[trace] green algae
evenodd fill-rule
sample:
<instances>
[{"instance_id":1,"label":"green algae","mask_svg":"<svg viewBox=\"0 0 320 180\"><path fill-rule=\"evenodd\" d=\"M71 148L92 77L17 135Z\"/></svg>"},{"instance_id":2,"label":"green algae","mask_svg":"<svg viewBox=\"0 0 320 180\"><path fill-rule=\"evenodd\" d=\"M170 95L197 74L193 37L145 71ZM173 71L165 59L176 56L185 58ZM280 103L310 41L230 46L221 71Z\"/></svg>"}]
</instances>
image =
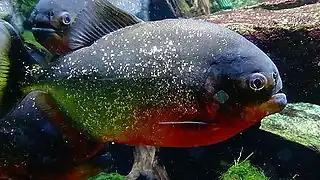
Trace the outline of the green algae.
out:
<instances>
[{"instance_id":1,"label":"green algae","mask_svg":"<svg viewBox=\"0 0 320 180\"><path fill-rule=\"evenodd\" d=\"M244 7L253 5L263 2L263 0L231 0L232 3L235 10L236 9L242 8Z\"/></svg>"},{"instance_id":2,"label":"green algae","mask_svg":"<svg viewBox=\"0 0 320 180\"><path fill-rule=\"evenodd\" d=\"M214 13L218 11L230 9L240 9L245 7L250 6L263 2L262 0L215 0L217 1L212 1L211 10L212 13Z\"/></svg>"},{"instance_id":3,"label":"green algae","mask_svg":"<svg viewBox=\"0 0 320 180\"><path fill-rule=\"evenodd\" d=\"M250 163L249 159L253 154L253 152L242 161L240 161L242 155L243 149L242 147L238 159L234 160L234 164L230 167L229 168L225 173L221 175L219 179L222 180L269 180L269 178L265 176L265 175L261 169L257 167L256 167Z\"/></svg>"},{"instance_id":4,"label":"green algae","mask_svg":"<svg viewBox=\"0 0 320 180\"><path fill-rule=\"evenodd\" d=\"M312 104L306 103L295 103L293 104L288 104L285 109L281 112L276 114L271 115L263 119L261 125L260 129L280 136L286 139L306 146L319 151L320 149L320 106Z\"/></svg>"},{"instance_id":5,"label":"green algae","mask_svg":"<svg viewBox=\"0 0 320 180\"><path fill-rule=\"evenodd\" d=\"M239 163L235 163L234 165L230 167L226 173L224 173L220 179L221 180L268 180L269 178L264 175L263 171L258 168L254 166L247 160L244 161Z\"/></svg>"},{"instance_id":6,"label":"green algae","mask_svg":"<svg viewBox=\"0 0 320 180\"><path fill-rule=\"evenodd\" d=\"M121 175L116 173L111 173L109 174L107 173L102 172L97 175L89 178L87 179L89 180L125 180L125 177Z\"/></svg>"}]
</instances>

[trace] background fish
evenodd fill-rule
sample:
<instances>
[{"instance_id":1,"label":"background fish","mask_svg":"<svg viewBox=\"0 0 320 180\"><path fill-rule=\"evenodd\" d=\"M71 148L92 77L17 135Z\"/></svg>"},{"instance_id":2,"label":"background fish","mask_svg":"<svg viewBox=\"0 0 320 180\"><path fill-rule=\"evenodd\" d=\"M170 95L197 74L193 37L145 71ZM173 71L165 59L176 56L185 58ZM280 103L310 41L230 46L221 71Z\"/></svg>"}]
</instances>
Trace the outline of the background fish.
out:
<instances>
[{"instance_id":1,"label":"background fish","mask_svg":"<svg viewBox=\"0 0 320 180\"><path fill-rule=\"evenodd\" d=\"M83 14L82 10L90 8L91 1L85 0L72 0L68 1L60 0L53 1L47 0L40 0L32 12L29 19L34 26L33 29L34 34L38 41L49 50L56 53L61 54L68 52L73 48L68 47L68 42L72 37L68 34L69 30L73 28L73 23L80 14ZM108 0L114 5L124 11L120 14L126 13L136 15L139 19L134 18L136 22L126 22L126 25L139 22L142 20L155 20L167 18L172 18L176 17L170 5L167 1L149 0ZM110 17L104 17L110 19L115 19L115 16L119 16L119 14L115 14ZM108 22L112 28L112 22ZM109 13L108 12L99 12L102 13Z\"/></svg>"}]
</instances>

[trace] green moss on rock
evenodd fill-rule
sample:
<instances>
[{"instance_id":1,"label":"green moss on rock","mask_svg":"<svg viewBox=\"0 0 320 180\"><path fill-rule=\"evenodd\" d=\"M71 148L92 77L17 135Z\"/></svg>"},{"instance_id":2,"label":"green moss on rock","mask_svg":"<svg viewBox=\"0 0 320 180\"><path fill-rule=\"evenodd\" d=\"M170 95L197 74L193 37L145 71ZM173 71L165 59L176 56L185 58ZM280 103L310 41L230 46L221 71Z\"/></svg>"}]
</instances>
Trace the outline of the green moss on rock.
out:
<instances>
[{"instance_id":1,"label":"green moss on rock","mask_svg":"<svg viewBox=\"0 0 320 180\"><path fill-rule=\"evenodd\" d=\"M87 179L89 180L125 180L125 177L117 173L111 173L109 174L107 173L102 172L97 175L89 178Z\"/></svg>"},{"instance_id":2,"label":"green moss on rock","mask_svg":"<svg viewBox=\"0 0 320 180\"><path fill-rule=\"evenodd\" d=\"M263 0L231 0L232 3L235 10L236 9L242 8L244 7L253 5L263 2Z\"/></svg>"},{"instance_id":3,"label":"green moss on rock","mask_svg":"<svg viewBox=\"0 0 320 180\"><path fill-rule=\"evenodd\" d=\"M313 149L320 150L320 106L312 104L306 103L297 103L293 104L288 104L282 112L268 116L262 121L260 129L267 131L285 138L285 139L296 142L309 147Z\"/></svg>"},{"instance_id":4,"label":"green moss on rock","mask_svg":"<svg viewBox=\"0 0 320 180\"><path fill-rule=\"evenodd\" d=\"M263 171L258 168L253 166L248 160L247 160L240 163L237 163L230 167L226 173L222 175L221 180L268 180L269 178L264 175Z\"/></svg>"}]
</instances>

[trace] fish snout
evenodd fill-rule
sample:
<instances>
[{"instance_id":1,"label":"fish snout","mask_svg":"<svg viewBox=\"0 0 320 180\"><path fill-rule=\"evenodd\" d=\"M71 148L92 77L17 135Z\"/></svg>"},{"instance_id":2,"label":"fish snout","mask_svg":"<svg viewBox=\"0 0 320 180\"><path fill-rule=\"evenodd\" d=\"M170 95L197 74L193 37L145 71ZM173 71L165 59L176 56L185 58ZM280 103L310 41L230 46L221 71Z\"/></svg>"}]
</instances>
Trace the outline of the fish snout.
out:
<instances>
[{"instance_id":1,"label":"fish snout","mask_svg":"<svg viewBox=\"0 0 320 180\"><path fill-rule=\"evenodd\" d=\"M278 104L279 110L280 111L282 111L286 106L288 102L287 103L287 98L285 94L283 93L280 93L273 95L271 99L277 104Z\"/></svg>"},{"instance_id":2,"label":"fish snout","mask_svg":"<svg viewBox=\"0 0 320 180\"><path fill-rule=\"evenodd\" d=\"M288 102L287 103L287 98L285 94L283 93L278 93L276 94L275 94L266 102L261 105L260 108L265 114L266 116L269 115L281 112L286 106Z\"/></svg>"}]
</instances>

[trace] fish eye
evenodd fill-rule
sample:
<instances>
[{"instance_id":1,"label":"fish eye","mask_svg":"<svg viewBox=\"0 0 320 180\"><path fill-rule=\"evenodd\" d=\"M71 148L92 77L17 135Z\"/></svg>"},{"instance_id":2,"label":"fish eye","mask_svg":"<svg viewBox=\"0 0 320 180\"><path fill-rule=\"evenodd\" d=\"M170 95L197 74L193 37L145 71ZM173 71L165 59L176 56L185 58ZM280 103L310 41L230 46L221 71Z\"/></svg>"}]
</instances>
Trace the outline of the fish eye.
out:
<instances>
[{"instance_id":1,"label":"fish eye","mask_svg":"<svg viewBox=\"0 0 320 180\"><path fill-rule=\"evenodd\" d=\"M267 79L263 74L259 73L255 73L251 75L249 79L249 86L252 90L256 91L260 91L261 90L265 87L267 83Z\"/></svg>"},{"instance_id":2,"label":"fish eye","mask_svg":"<svg viewBox=\"0 0 320 180\"><path fill-rule=\"evenodd\" d=\"M65 12L60 15L60 19L62 23L62 24L67 25L69 25L71 22L71 18L69 14L70 13Z\"/></svg>"}]
</instances>

